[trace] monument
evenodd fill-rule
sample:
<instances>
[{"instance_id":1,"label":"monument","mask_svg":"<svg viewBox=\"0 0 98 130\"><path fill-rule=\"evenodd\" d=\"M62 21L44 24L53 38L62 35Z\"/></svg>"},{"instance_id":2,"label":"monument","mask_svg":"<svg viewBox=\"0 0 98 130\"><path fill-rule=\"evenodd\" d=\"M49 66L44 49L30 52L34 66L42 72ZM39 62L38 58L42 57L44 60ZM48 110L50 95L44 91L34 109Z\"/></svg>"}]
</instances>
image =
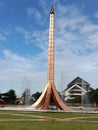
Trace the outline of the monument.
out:
<instances>
[{"instance_id":1,"label":"monument","mask_svg":"<svg viewBox=\"0 0 98 130\"><path fill-rule=\"evenodd\" d=\"M59 95L56 89L54 81L54 13L55 15L54 10L54 9L55 8L51 7L50 12L50 20L49 35L49 40L48 55L48 76L47 76L48 78L46 86L43 92L39 98L32 106L33 107L37 109L46 110L48 109L50 102L51 96L53 99L54 103L58 109L65 110L70 110L70 108L64 103L63 102L59 96Z\"/></svg>"}]
</instances>

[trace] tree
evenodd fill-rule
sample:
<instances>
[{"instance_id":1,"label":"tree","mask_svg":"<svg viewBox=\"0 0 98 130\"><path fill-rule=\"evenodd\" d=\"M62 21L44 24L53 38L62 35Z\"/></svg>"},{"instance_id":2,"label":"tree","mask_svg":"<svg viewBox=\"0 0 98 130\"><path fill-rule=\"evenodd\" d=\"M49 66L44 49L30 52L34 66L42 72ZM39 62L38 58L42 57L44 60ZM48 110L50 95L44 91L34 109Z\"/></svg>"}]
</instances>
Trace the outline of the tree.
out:
<instances>
[{"instance_id":1,"label":"tree","mask_svg":"<svg viewBox=\"0 0 98 130\"><path fill-rule=\"evenodd\" d=\"M32 95L32 96L34 100L34 102L39 98L42 92L37 92L33 94Z\"/></svg>"},{"instance_id":2,"label":"tree","mask_svg":"<svg viewBox=\"0 0 98 130\"><path fill-rule=\"evenodd\" d=\"M8 96L11 104L15 102L16 98L16 94L14 90L13 89L8 91Z\"/></svg>"},{"instance_id":3,"label":"tree","mask_svg":"<svg viewBox=\"0 0 98 130\"><path fill-rule=\"evenodd\" d=\"M2 97L0 92L0 94L0 100Z\"/></svg>"},{"instance_id":4,"label":"tree","mask_svg":"<svg viewBox=\"0 0 98 130\"><path fill-rule=\"evenodd\" d=\"M14 90L12 89L7 92L2 94L1 93L2 98L7 104L11 104L15 103L16 98L16 94Z\"/></svg>"},{"instance_id":5,"label":"tree","mask_svg":"<svg viewBox=\"0 0 98 130\"><path fill-rule=\"evenodd\" d=\"M98 88L95 90L91 90L93 91L89 92L89 98L91 103L94 104L94 103L98 104Z\"/></svg>"}]
</instances>

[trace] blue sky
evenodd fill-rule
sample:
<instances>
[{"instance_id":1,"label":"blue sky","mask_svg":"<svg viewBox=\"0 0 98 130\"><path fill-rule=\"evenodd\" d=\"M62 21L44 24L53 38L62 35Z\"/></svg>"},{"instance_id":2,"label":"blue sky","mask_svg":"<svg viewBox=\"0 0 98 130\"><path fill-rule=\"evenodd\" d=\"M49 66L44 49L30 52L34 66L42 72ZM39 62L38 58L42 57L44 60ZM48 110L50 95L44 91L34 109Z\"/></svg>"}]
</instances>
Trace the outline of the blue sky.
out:
<instances>
[{"instance_id":1,"label":"blue sky","mask_svg":"<svg viewBox=\"0 0 98 130\"><path fill-rule=\"evenodd\" d=\"M61 91L65 89L67 84L77 76L79 76L90 83L93 88L98 88L98 79L97 81L98 73L98 0L50 0L52 1L46 0L0 0L0 91L5 92L11 89L15 89L17 95L21 95L26 86L31 89L31 93L38 91L43 91L47 81L47 57L48 43L49 21L49 13L51 5L53 5L55 10L55 82L57 90Z\"/></svg>"}]
</instances>

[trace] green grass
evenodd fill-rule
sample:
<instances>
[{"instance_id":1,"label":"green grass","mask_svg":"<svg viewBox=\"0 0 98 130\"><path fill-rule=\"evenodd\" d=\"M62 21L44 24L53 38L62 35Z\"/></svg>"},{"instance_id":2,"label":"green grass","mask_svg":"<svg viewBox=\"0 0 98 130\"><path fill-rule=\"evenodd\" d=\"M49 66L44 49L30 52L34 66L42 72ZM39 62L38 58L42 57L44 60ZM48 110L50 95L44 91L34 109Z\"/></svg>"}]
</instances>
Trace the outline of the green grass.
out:
<instances>
[{"instance_id":1,"label":"green grass","mask_svg":"<svg viewBox=\"0 0 98 130\"><path fill-rule=\"evenodd\" d=\"M90 114L76 113L66 113L52 112L24 112L26 113L21 113L23 114L30 115L28 114L33 115L34 115L38 116L36 115L41 116L50 117L57 118L61 118L61 119L65 118L78 117L86 117L95 116L95 114ZM96 115L98 115L97 113Z\"/></svg>"},{"instance_id":2,"label":"green grass","mask_svg":"<svg viewBox=\"0 0 98 130\"><path fill-rule=\"evenodd\" d=\"M73 121L68 122L64 122L58 121L60 122L54 121L35 121L33 120L29 121L28 119L35 119L35 116L42 116L47 117L45 116L49 117L58 118L64 119L62 118L80 117L87 117L85 118L81 118L81 120L94 121L98 121L98 114L90 114L74 113L59 113L55 112L57 113L47 112L26 112L10 111L0 111L0 120L2 120L2 119L5 121L0 121L0 130L98 130L98 123L88 122L76 122L78 121L73 122ZM27 119L26 121L18 121L20 120L9 121L9 119ZM16 114L21 114L19 115L14 115ZM92 116L92 118L88 118L90 117ZM6 120L5 119L8 119L8 121Z\"/></svg>"},{"instance_id":3,"label":"green grass","mask_svg":"<svg viewBox=\"0 0 98 130\"><path fill-rule=\"evenodd\" d=\"M94 117L90 118L83 118L80 120L91 121L98 121L98 117Z\"/></svg>"},{"instance_id":4,"label":"green grass","mask_svg":"<svg viewBox=\"0 0 98 130\"><path fill-rule=\"evenodd\" d=\"M76 113L67 113L53 112L27 112L13 111L0 111L1 114L2 112L5 113L3 112L10 114L21 114L26 115L39 116L51 117L56 118L61 118L61 119L65 118L78 117L88 117L98 115L98 114L90 114Z\"/></svg>"},{"instance_id":5,"label":"green grass","mask_svg":"<svg viewBox=\"0 0 98 130\"><path fill-rule=\"evenodd\" d=\"M98 124L96 123L85 123L81 122L83 123L79 122L81 123L77 122L79 123L75 122L48 122L36 121L30 122L32 121L28 122L28 121L26 122L0 122L0 130L98 130Z\"/></svg>"},{"instance_id":6,"label":"green grass","mask_svg":"<svg viewBox=\"0 0 98 130\"><path fill-rule=\"evenodd\" d=\"M5 114L0 114L0 119L28 119L32 118L32 117L21 115L17 115Z\"/></svg>"}]
</instances>

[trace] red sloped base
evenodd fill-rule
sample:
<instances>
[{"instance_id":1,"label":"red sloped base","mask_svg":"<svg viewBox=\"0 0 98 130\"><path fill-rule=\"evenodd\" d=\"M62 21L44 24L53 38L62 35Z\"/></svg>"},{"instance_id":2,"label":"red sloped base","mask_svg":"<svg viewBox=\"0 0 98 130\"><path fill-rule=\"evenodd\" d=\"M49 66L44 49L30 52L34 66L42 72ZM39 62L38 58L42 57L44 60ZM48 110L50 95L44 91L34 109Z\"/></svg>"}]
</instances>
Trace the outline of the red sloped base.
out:
<instances>
[{"instance_id":1,"label":"red sloped base","mask_svg":"<svg viewBox=\"0 0 98 130\"><path fill-rule=\"evenodd\" d=\"M64 103L63 102L59 96L59 95L55 87L55 84L53 82L49 82L46 86L45 89L39 98L32 106L33 107L37 109L46 110L48 109L50 102L51 95L53 98L53 100L55 104L59 109L63 110L67 110L68 111L72 109L70 108Z\"/></svg>"}]
</instances>

